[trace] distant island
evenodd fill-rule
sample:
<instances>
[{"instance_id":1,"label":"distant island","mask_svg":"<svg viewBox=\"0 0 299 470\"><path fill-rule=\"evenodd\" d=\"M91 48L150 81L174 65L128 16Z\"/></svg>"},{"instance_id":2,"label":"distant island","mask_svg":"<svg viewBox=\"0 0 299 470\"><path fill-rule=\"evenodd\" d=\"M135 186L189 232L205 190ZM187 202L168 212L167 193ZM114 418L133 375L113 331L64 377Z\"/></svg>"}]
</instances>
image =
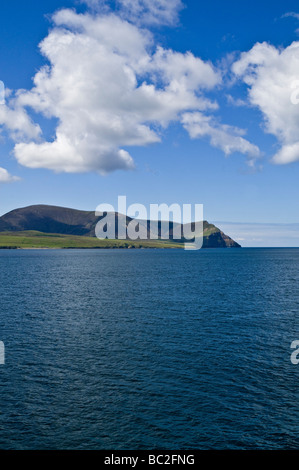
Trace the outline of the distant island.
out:
<instances>
[{"instance_id":1,"label":"distant island","mask_svg":"<svg viewBox=\"0 0 299 470\"><path fill-rule=\"evenodd\" d=\"M40 249L44 248L63 249L89 248L110 249L121 248L125 249L142 248L183 248L183 240L173 240L173 230L174 224L170 221L169 230L169 240L163 239L163 231L160 223L158 229L158 240L123 240L113 239L98 240L95 235L95 226L102 217L96 216L94 211L86 211L47 205L35 205L16 209L0 217L0 249ZM240 248L239 244L233 240L214 225L203 221L203 248ZM149 232L150 220L140 221ZM108 217L125 216L115 213L110 213ZM134 219L126 216L126 225Z\"/></svg>"}]
</instances>

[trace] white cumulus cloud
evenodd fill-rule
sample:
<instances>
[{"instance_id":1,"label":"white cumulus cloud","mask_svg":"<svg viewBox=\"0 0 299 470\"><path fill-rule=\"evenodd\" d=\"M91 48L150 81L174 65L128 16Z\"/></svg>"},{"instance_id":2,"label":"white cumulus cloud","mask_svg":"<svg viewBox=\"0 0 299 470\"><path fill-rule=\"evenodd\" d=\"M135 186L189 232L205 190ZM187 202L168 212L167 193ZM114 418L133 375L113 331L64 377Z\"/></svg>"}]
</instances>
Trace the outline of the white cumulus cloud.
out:
<instances>
[{"instance_id":1,"label":"white cumulus cloud","mask_svg":"<svg viewBox=\"0 0 299 470\"><path fill-rule=\"evenodd\" d=\"M78 14L74 11L65 9L55 14L53 18L55 26L39 47L49 63L38 71L34 78L34 86L30 91L22 90L17 93L17 106L21 109L31 109L49 118L57 118L56 138L52 141L18 141L14 150L14 154L19 163L31 168L47 168L55 171L74 172L97 171L103 174L118 169L131 169L135 167L132 157L124 147L147 145L161 141L160 130L172 121L180 121L181 115L185 111L215 109L217 105L205 97L205 91L214 87L221 82L221 77L211 64L203 61L189 52L184 54L154 46L152 37L150 33L112 14L104 15Z\"/></svg>"},{"instance_id":2,"label":"white cumulus cloud","mask_svg":"<svg viewBox=\"0 0 299 470\"><path fill-rule=\"evenodd\" d=\"M220 149L227 155L236 152L246 155L250 164L261 155L259 149L245 138L245 130L220 123L211 113L218 109L218 103L207 96L209 92L223 85L222 73L208 61L204 61L190 52L182 53L156 45L154 35L138 22L133 22L135 11L140 19L144 10L167 23L171 24L182 5L181 1L148 0L117 0L118 6L117 14L107 10L79 13L70 9L61 9L52 16L53 26L48 35L40 44L40 50L47 64L40 68L33 78L32 90L19 90L11 94L6 105L0 106L0 125L4 125L15 142L14 155L20 164L29 168L43 168L59 172L70 172L77 173L93 171L104 174L117 170L130 170L136 167L131 153L134 146L144 146L160 142L164 131L171 122L181 123L192 138L209 138L212 145ZM39 125L34 123L30 117L32 111L56 122L53 140L46 140ZM236 74L245 75L241 63L234 65ZM125 19L122 8L130 12L130 18ZM94 6L108 2L88 2Z\"/></svg>"},{"instance_id":3,"label":"white cumulus cloud","mask_svg":"<svg viewBox=\"0 0 299 470\"><path fill-rule=\"evenodd\" d=\"M240 59L233 64L233 71L237 77L243 80L248 86L248 96L250 104L259 108L264 118L266 132L274 135L278 140L280 147L273 157L272 162L279 164L284 164L299 160L299 104L296 104L296 92L299 97L299 42L294 42L289 46L284 49L275 47L265 42L263 43L257 43L250 51L242 53Z\"/></svg>"},{"instance_id":4,"label":"white cumulus cloud","mask_svg":"<svg viewBox=\"0 0 299 470\"><path fill-rule=\"evenodd\" d=\"M19 180L19 177L13 176L5 169L1 167L0 168L0 184L3 183L9 183L14 182Z\"/></svg>"},{"instance_id":5,"label":"white cumulus cloud","mask_svg":"<svg viewBox=\"0 0 299 470\"><path fill-rule=\"evenodd\" d=\"M243 129L218 123L213 117L205 115L199 112L194 112L190 113L185 113L182 118L183 125L189 133L191 138L209 137L211 145L222 150L227 156L234 152L238 152L246 155L251 166L260 155L260 151L258 147L241 136L246 133Z\"/></svg>"},{"instance_id":6,"label":"white cumulus cloud","mask_svg":"<svg viewBox=\"0 0 299 470\"><path fill-rule=\"evenodd\" d=\"M155 25L175 25L178 21L179 13L184 7L182 0L102 0L81 0L81 2L86 4L91 8L100 11L107 11L111 5L117 10L119 15L123 18L133 22L136 24Z\"/></svg>"},{"instance_id":7,"label":"white cumulus cloud","mask_svg":"<svg viewBox=\"0 0 299 470\"><path fill-rule=\"evenodd\" d=\"M38 124L33 123L24 108L20 106L15 106L15 100L11 100L8 105L4 104L0 105L0 125L5 126L9 133L11 137L15 140L22 140L23 138L36 139L40 136L41 130Z\"/></svg>"}]
</instances>

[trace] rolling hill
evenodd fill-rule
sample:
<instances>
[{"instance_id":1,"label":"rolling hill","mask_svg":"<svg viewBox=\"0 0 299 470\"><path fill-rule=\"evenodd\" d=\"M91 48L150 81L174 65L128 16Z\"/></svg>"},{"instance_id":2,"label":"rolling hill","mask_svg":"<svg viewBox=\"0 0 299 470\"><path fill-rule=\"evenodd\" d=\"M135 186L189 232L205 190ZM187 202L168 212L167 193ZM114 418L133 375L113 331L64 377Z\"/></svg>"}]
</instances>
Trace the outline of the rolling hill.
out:
<instances>
[{"instance_id":1,"label":"rolling hill","mask_svg":"<svg viewBox=\"0 0 299 470\"><path fill-rule=\"evenodd\" d=\"M107 248L112 243L113 247L120 246L126 247L131 246L139 246L142 241L143 247L150 246L154 243L156 247L169 247L169 243L177 245L183 241L174 239L173 234L173 230L179 224L170 223L169 228L169 240L164 240L165 236L165 227L159 221L157 234L158 241L149 240L145 241L141 240L135 241L128 245L124 240L103 241L99 240L95 237L95 228L97 223L102 217L96 216L94 211L83 211L74 209L45 205L35 205L14 210L0 217L0 246L10 246L13 240L13 246L17 246L17 235L19 240L21 234L23 241L27 236L31 240L30 244L34 246L38 239L40 243L42 236L50 238L53 246L53 233L59 238L60 234L64 236L64 243L58 243L61 239L55 241L59 247L101 247L105 241ZM229 247L233 249L241 246L233 240L214 225L204 221L203 226L203 248ZM116 239L118 234L117 218L115 219L115 213L109 213L106 219L108 224L116 220ZM145 221L141 220L137 222L142 225L149 239L149 234L150 220ZM126 217L126 226L133 219ZM181 233L183 233L183 225L180 226ZM119 214L119 217L123 219L124 215ZM14 237L9 244L9 238Z\"/></svg>"}]
</instances>

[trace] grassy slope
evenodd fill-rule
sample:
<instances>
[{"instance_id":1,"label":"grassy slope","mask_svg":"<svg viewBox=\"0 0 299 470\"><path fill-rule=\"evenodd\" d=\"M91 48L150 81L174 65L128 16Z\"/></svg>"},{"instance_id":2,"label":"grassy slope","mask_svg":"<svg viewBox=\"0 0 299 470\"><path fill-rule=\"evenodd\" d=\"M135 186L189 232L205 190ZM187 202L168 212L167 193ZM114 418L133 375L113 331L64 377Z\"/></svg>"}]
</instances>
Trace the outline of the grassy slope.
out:
<instances>
[{"instance_id":1,"label":"grassy slope","mask_svg":"<svg viewBox=\"0 0 299 470\"><path fill-rule=\"evenodd\" d=\"M203 235L204 237L208 237L214 233L220 232L219 231L219 229L213 225L207 223L205 227L204 225Z\"/></svg>"},{"instance_id":2,"label":"grassy slope","mask_svg":"<svg viewBox=\"0 0 299 470\"><path fill-rule=\"evenodd\" d=\"M183 244L179 244L166 240L147 241L113 240L99 240L96 238L80 236L53 234L49 234L33 231L26 231L22 232L4 232L0 233L0 248L23 248L21 249L46 248L59 249L66 248L131 248L183 248Z\"/></svg>"}]
</instances>

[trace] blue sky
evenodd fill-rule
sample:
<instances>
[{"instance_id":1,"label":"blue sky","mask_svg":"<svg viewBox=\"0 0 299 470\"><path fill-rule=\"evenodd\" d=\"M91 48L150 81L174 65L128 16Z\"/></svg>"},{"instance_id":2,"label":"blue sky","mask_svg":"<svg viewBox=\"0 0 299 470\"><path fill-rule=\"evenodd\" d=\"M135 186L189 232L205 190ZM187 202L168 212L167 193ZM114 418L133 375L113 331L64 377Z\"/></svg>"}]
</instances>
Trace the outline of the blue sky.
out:
<instances>
[{"instance_id":1,"label":"blue sky","mask_svg":"<svg viewBox=\"0 0 299 470\"><path fill-rule=\"evenodd\" d=\"M1 78L7 90L6 105L0 108L1 145L0 150L0 213L28 205L44 203L91 210L103 202L116 205L118 195L126 195L129 203L203 203L205 219L216 222L229 233L229 227L243 245L269 245L269 226L263 226L264 237L250 237L242 224L299 224L299 120L299 106L290 100L295 80L299 80L299 10L297 1L226 1L203 2L172 0L120 0L106 3L89 0L85 2L62 1L24 2L12 0L1 6L0 26ZM291 242L283 225L276 245L298 245L297 241Z\"/></svg>"}]
</instances>

